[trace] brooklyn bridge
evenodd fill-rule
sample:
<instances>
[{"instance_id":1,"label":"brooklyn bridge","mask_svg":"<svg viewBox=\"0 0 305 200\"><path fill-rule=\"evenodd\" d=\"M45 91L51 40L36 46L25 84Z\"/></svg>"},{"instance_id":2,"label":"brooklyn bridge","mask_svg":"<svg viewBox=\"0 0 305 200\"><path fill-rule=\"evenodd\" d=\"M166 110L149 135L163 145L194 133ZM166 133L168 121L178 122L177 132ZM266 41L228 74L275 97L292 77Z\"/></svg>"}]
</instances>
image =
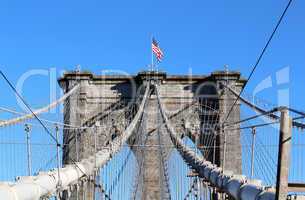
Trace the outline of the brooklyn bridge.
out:
<instances>
[{"instance_id":1,"label":"brooklyn bridge","mask_svg":"<svg viewBox=\"0 0 305 200\"><path fill-rule=\"evenodd\" d=\"M143 71L131 76L117 74L109 75L98 75L83 71L71 71L58 78L58 83L63 91L62 96L49 104L26 112L21 112L14 108L0 107L6 118L0 118L0 149L1 164L0 200L27 200L50 199L64 200L131 199L157 200L161 199L186 200L223 200L228 199L247 200L300 199L305 192L305 175L304 132L304 112L283 106L276 106L262 99L247 94L239 95L246 82L238 71L216 71L207 75L171 75L161 71Z\"/></svg>"}]
</instances>

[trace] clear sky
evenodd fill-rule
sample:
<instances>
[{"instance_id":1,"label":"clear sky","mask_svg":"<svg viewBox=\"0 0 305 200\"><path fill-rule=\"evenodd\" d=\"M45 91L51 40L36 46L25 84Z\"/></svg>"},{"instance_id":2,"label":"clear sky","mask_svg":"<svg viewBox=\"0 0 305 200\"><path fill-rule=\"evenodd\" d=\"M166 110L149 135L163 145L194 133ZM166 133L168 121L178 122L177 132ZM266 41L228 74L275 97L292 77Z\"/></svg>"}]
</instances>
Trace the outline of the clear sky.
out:
<instances>
[{"instance_id":1,"label":"clear sky","mask_svg":"<svg viewBox=\"0 0 305 200\"><path fill-rule=\"evenodd\" d=\"M0 4L0 67L15 84L25 72L35 69L45 70L49 73L50 68L56 68L57 77L62 70L74 69L77 64L81 65L82 69L87 69L97 73L105 69L112 69L121 70L134 74L143 69L151 62L151 35L155 36L164 52L165 56L160 68L171 74L187 74L190 68L194 74L207 74L216 70L223 70L226 64L233 70L241 71L243 76L247 77L287 3L287 0L267 0L248 1L240 0L230 1L226 0L212 1L193 0L185 1L144 0L128 1L91 1L66 0L40 1L27 0L29 1L2 0ZM294 0L283 22L245 91L251 94L260 83L270 76L272 83L271 87L265 85L266 89L254 95L277 105L278 101L287 102L281 98L281 91L289 91L289 98L290 106L302 110L305 106L304 96L305 74L305 11L305 0ZM49 76L36 76L27 80L24 86L23 95L33 107L41 107L49 102ZM0 105L17 109L15 98L2 79L0 85L1 96ZM277 73L284 69L284 82L276 79ZM58 96L60 91L57 87Z\"/></svg>"},{"instance_id":2,"label":"clear sky","mask_svg":"<svg viewBox=\"0 0 305 200\"><path fill-rule=\"evenodd\" d=\"M79 63L83 69L88 69L97 73L103 69L119 69L131 73L137 73L140 69L145 69L151 60L150 47L150 36L154 35L165 52L165 59L159 67L172 74L182 74L187 73L191 67L194 74L205 74L215 70L223 69L225 64L229 64L229 69L240 70L244 77L248 75L277 20L286 5L287 0L251 1L240 0L236 1L163 1L159 0L149 1L58 1L20 1L11 0L0 2L0 66L15 84L22 74L31 69L48 69L55 66L59 71L65 69L72 69ZM293 107L303 109L305 104L300 95L304 88L305 81L303 77L305 64L305 30L304 26L305 16L304 10L305 2L300 0L295 0L292 4L285 19L257 70L246 91L251 94L255 86L271 74L273 79L276 72L286 66L290 66L290 80L289 84L272 87L257 95L266 98L273 103L277 103L276 91L280 87L290 88L290 100ZM27 81L25 87L29 87L23 92L32 104L43 105L48 99L36 98L39 94L30 91L45 90L48 83L48 77L38 76ZM5 98L0 101L7 103ZM4 88L1 81L1 89Z\"/></svg>"}]
</instances>

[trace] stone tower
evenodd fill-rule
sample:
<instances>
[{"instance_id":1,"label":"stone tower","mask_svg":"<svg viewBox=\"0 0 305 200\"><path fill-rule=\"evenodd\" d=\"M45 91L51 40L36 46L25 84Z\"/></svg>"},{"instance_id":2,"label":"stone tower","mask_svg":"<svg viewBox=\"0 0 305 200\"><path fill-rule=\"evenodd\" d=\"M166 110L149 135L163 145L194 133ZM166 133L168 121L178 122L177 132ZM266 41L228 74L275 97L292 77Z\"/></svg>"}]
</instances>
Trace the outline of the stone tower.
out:
<instances>
[{"instance_id":1,"label":"stone tower","mask_svg":"<svg viewBox=\"0 0 305 200\"><path fill-rule=\"evenodd\" d=\"M105 113L115 105L120 105L124 106L135 98L137 89L149 78L155 78L160 84L160 95L165 106L168 117L181 114L181 117L173 117L171 120L178 133L190 133L188 134L199 148L212 144L205 139L209 136L204 133L211 134L211 126L219 133L215 140L217 148L214 148L213 152L207 155L208 159L213 160L219 165L223 166L223 159L225 156L225 168L239 174L241 173L241 154L240 135L239 131L227 131L219 126L226 117L228 122L234 122L240 119L240 106L239 101L227 118L227 114L235 99L223 85L229 85L238 91L242 88L245 82L240 76L239 72L218 71L206 76L198 75L169 75L163 72L143 71L134 76L118 75L95 75L89 72L69 72L64 74L58 81L61 87L66 94L74 85L79 84L79 90L69 97L64 104L64 123L76 126L93 126L95 119L102 119ZM65 130L63 143L67 144L64 149L63 156L63 163L65 164L80 160L93 153L92 145L92 129L84 130ZM162 169L159 168L157 157L158 150L156 146L145 153L146 164L144 164L145 172L143 183L144 183L144 189L142 199L161 199L162 187L162 177L155 174L162 174ZM152 94L148 102L147 107L148 114L146 130L149 136L147 141L149 145L157 144L156 123L158 119L158 114L152 111L157 110L157 102L156 95ZM197 111L190 109L192 112L184 113L187 107L191 107L195 99L200 102L199 106L211 107L216 112L203 113L199 115L193 115L199 110L197 105ZM78 192L84 194L87 200L94 199L94 185L89 183L82 187ZM98 137L100 144L105 144L108 140L111 127L106 127ZM74 200L77 194L73 194L69 199ZM224 157L224 140L226 143L226 152ZM170 140L165 139L164 143L170 143ZM108 126L112 126L112 123L105 122ZM195 133L200 133L200 135L195 137ZM163 135L167 135L164 131Z\"/></svg>"}]
</instances>

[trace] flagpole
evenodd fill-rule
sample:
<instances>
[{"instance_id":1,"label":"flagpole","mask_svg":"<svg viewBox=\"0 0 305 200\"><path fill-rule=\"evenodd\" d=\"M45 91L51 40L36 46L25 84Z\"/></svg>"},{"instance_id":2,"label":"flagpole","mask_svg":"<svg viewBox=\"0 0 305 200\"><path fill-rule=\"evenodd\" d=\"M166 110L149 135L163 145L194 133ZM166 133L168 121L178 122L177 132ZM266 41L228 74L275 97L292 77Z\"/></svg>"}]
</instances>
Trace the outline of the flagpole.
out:
<instances>
[{"instance_id":1,"label":"flagpole","mask_svg":"<svg viewBox=\"0 0 305 200\"><path fill-rule=\"evenodd\" d=\"M154 59L153 50L152 49L153 35L151 35L151 71L153 71Z\"/></svg>"}]
</instances>

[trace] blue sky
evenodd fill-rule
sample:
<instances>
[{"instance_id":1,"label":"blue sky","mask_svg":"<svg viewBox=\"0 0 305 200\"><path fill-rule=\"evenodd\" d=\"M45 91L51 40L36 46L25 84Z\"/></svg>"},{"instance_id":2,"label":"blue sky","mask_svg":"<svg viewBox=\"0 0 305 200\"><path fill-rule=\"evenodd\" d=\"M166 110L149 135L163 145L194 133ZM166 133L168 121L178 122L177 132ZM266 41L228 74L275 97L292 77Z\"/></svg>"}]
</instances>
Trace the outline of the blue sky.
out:
<instances>
[{"instance_id":1,"label":"blue sky","mask_svg":"<svg viewBox=\"0 0 305 200\"><path fill-rule=\"evenodd\" d=\"M83 69L87 69L97 73L104 69L118 69L134 74L147 67L151 59L151 49L150 36L154 35L163 49L165 54L164 60L159 67L170 74L187 74L190 67L195 74L207 74L213 71L224 69L225 64L229 65L229 69L240 71L246 78L266 42L286 4L288 0L230 1L226 0L212 1L193 0L187 1L138 0L134 1L69 1L31 1L2 0L0 4L0 67L14 83L27 71L35 69L48 70L55 67L58 77L62 70L74 69L78 63ZM251 93L261 81L270 76L273 82L273 86L257 94L258 97L277 104L278 100L278 90L289 89L290 106L304 111L305 103L303 95L305 82L303 76L305 72L305 30L304 26L305 18L305 1L295 0L292 4L284 20L249 84L246 89L246 93ZM49 102L49 76L35 76L25 82L23 94L30 104L34 107L41 107ZM15 97L2 79L0 83L1 93L0 106L16 108ZM290 81L275 86L277 72L285 67L289 67L286 73ZM58 96L60 91L57 87Z\"/></svg>"},{"instance_id":2,"label":"blue sky","mask_svg":"<svg viewBox=\"0 0 305 200\"><path fill-rule=\"evenodd\" d=\"M152 34L156 37L165 53L165 59L159 67L172 74L182 74L187 73L190 67L195 74L205 74L215 70L223 69L226 63L232 69L241 71L244 76L248 75L276 22L287 2L286 0L254 1L163 1L159 0L149 1L22 1L0 1L0 66L12 81L16 82L23 73L30 69L48 69L55 66L59 70L73 69L75 65L80 64L83 69L88 69L97 73L103 69L118 69L133 73L146 68L150 61L150 38ZM296 0L292 4L285 19L263 59L248 87L247 92L251 93L253 89L261 80L286 66L290 66L290 83L280 87L290 87L292 107L302 109L305 103L301 99L299 95L305 82L302 76L305 64L305 42L304 38L305 32L304 24L305 18L304 9L305 1ZM37 77L27 81L27 85L31 91L44 90L48 85L48 77ZM38 100L35 93L25 91L26 96L33 104L43 105L45 100ZM270 101L276 103L274 95L276 88L271 88L260 95L265 97L268 92Z\"/></svg>"}]
</instances>

